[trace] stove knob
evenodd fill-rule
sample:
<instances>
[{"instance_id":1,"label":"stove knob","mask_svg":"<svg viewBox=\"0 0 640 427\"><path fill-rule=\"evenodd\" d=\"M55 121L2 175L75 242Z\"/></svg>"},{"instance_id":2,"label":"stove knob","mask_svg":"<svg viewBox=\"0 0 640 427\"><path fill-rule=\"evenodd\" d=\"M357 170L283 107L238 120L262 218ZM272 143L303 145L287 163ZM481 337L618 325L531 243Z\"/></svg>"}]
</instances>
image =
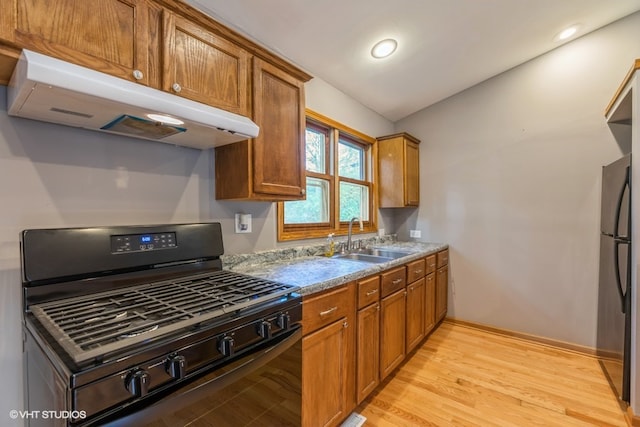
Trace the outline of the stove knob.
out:
<instances>
[{"instance_id":1,"label":"stove knob","mask_svg":"<svg viewBox=\"0 0 640 427\"><path fill-rule=\"evenodd\" d=\"M272 337L271 323L268 321L264 320L259 323L258 322L257 328L258 336L259 334L262 338L269 339Z\"/></svg>"},{"instance_id":2,"label":"stove knob","mask_svg":"<svg viewBox=\"0 0 640 427\"><path fill-rule=\"evenodd\" d=\"M186 360L184 356L179 355L175 355L169 357L166 363L166 371L172 378L176 379L180 379L184 378L186 369Z\"/></svg>"},{"instance_id":3,"label":"stove knob","mask_svg":"<svg viewBox=\"0 0 640 427\"><path fill-rule=\"evenodd\" d=\"M128 391L135 397L141 397L145 396L148 392L150 383L150 376L145 370L141 369L137 369L129 373L126 378L125 382L125 386Z\"/></svg>"},{"instance_id":4,"label":"stove knob","mask_svg":"<svg viewBox=\"0 0 640 427\"><path fill-rule=\"evenodd\" d=\"M290 325L290 315L286 313L283 313L278 316L277 323L278 325L281 329L285 330L289 329Z\"/></svg>"},{"instance_id":5,"label":"stove knob","mask_svg":"<svg viewBox=\"0 0 640 427\"><path fill-rule=\"evenodd\" d=\"M235 342L233 338L230 336L225 336L219 340L218 345L218 351L224 356L228 357L233 355L234 353L234 346Z\"/></svg>"}]
</instances>

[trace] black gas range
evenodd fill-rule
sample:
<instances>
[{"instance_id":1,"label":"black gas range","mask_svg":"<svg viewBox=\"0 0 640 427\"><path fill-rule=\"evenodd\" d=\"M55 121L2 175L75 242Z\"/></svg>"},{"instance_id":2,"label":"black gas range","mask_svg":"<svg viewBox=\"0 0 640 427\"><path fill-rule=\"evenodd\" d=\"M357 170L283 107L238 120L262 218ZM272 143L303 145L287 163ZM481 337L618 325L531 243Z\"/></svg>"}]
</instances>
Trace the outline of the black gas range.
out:
<instances>
[{"instance_id":1,"label":"black gas range","mask_svg":"<svg viewBox=\"0 0 640 427\"><path fill-rule=\"evenodd\" d=\"M218 419L228 423L234 397L245 403L250 393L240 384L272 384L274 374L282 377L281 384L268 392L274 403L253 417L244 414L233 425L299 425L299 411L289 409L300 406L300 343L301 299L295 287L224 270L220 258L223 253L222 233L219 223L24 230L21 235L24 308L26 408L32 415L30 425L199 425L215 425ZM48 411L48 420L37 416L37 411ZM255 397L257 406L264 406L264 397ZM198 413L191 418L184 413Z\"/></svg>"}]
</instances>

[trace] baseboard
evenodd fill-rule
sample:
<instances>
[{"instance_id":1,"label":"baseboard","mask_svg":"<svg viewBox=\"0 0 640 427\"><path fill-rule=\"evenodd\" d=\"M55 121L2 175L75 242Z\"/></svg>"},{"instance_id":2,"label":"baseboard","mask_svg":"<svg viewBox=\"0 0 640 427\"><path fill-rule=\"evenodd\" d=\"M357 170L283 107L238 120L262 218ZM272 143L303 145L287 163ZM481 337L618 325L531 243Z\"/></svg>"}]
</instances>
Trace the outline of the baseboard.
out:
<instances>
[{"instance_id":1,"label":"baseboard","mask_svg":"<svg viewBox=\"0 0 640 427\"><path fill-rule=\"evenodd\" d=\"M625 418L627 422L627 424L631 427L640 427L640 417L636 416L633 412L632 408L629 406L625 412Z\"/></svg>"},{"instance_id":2,"label":"baseboard","mask_svg":"<svg viewBox=\"0 0 640 427\"><path fill-rule=\"evenodd\" d=\"M481 330L497 334L520 339L569 351L592 357L598 357L596 349L571 343L520 332L499 328L483 324L447 317L443 321L458 325Z\"/></svg>"}]
</instances>

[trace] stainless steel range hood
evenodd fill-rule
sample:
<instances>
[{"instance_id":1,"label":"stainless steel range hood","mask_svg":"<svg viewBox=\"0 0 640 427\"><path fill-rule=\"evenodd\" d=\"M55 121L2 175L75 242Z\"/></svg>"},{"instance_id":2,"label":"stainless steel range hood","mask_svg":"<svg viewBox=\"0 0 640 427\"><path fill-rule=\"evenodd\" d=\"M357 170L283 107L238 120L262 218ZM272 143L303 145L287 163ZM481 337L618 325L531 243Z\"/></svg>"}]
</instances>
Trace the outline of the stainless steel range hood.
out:
<instances>
[{"instance_id":1,"label":"stainless steel range hood","mask_svg":"<svg viewBox=\"0 0 640 427\"><path fill-rule=\"evenodd\" d=\"M259 131L258 126L248 118L155 89L30 51L23 50L8 87L7 98L9 115L151 140L178 145L204 149L256 137ZM147 114L156 114L164 116L152 121ZM178 119L177 123L171 123L170 119Z\"/></svg>"}]
</instances>

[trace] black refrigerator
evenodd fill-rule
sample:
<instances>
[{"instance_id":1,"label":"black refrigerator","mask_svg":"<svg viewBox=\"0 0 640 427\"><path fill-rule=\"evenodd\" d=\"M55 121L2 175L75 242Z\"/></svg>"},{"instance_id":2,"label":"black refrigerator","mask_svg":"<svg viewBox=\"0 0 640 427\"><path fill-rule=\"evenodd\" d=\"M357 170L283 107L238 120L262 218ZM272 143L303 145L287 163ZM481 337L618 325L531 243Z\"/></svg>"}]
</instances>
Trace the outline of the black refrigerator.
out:
<instances>
[{"instance_id":1,"label":"black refrigerator","mask_svg":"<svg viewBox=\"0 0 640 427\"><path fill-rule=\"evenodd\" d=\"M629 402L630 379L631 300L631 193L630 189L631 177L631 153L603 168L602 185L600 256L599 274L597 347L600 363L617 396L624 402Z\"/></svg>"}]
</instances>

